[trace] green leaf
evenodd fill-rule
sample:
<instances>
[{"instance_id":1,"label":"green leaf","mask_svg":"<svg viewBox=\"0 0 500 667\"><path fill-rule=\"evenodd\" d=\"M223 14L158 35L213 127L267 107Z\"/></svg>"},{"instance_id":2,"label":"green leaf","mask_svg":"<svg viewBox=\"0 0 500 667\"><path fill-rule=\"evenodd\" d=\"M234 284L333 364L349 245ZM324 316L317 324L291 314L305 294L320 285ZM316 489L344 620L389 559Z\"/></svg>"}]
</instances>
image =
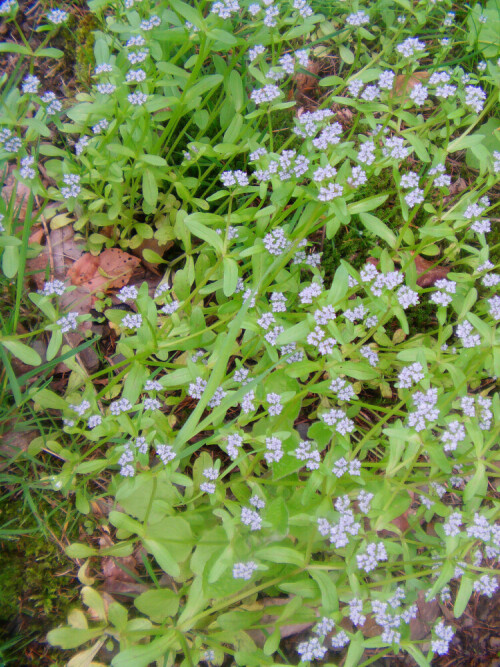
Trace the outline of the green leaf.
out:
<instances>
[{"instance_id":1,"label":"green leaf","mask_svg":"<svg viewBox=\"0 0 500 667\"><path fill-rule=\"evenodd\" d=\"M347 209L351 214L357 214L372 210L377 208L383 204L387 199L389 195L375 195L359 201L348 204Z\"/></svg>"},{"instance_id":2,"label":"green leaf","mask_svg":"<svg viewBox=\"0 0 500 667\"><path fill-rule=\"evenodd\" d=\"M165 159L157 155L147 154L143 154L137 159L143 162L152 165L152 166L163 167L167 165L167 163Z\"/></svg>"},{"instance_id":3,"label":"green leaf","mask_svg":"<svg viewBox=\"0 0 500 667\"><path fill-rule=\"evenodd\" d=\"M412 644L408 643L405 647L405 649L414 659L417 663L419 667L431 667L431 664L423 654L417 647Z\"/></svg>"},{"instance_id":4,"label":"green leaf","mask_svg":"<svg viewBox=\"0 0 500 667\"><path fill-rule=\"evenodd\" d=\"M397 240L395 234L377 217L365 212L359 213L359 217L365 228L372 233L385 241L392 247L395 247Z\"/></svg>"},{"instance_id":5,"label":"green leaf","mask_svg":"<svg viewBox=\"0 0 500 667\"><path fill-rule=\"evenodd\" d=\"M319 570L310 569L309 573L311 577L318 585L320 589L322 601L322 605L326 613L332 613L338 611L339 607L339 602L336 587L334 583L327 572Z\"/></svg>"},{"instance_id":6,"label":"green leaf","mask_svg":"<svg viewBox=\"0 0 500 667\"><path fill-rule=\"evenodd\" d=\"M305 319L286 330L278 336L277 343L279 345L284 345L293 342L298 342L301 340L305 340L310 331L310 327L307 321Z\"/></svg>"},{"instance_id":7,"label":"green leaf","mask_svg":"<svg viewBox=\"0 0 500 667\"><path fill-rule=\"evenodd\" d=\"M500 151L500 119L496 118L491 118L479 128L478 134L483 136L484 138L480 146L486 152L491 154L495 151ZM476 153L469 147L466 154L466 162L468 166L479 170L481 166L481 162Z\"/></svg>"},{"instance_id":8,"label":"green leaf","mask_svg":"<svg viewBox=\"0 0 500 667\"><path fill-rule=\"evenodd\" d=\"M81 593L84 604L95 612L98 616L99 620L106 620L106 613L104 601L101 595L94 589L89 586L84 586Z\"/></svg>"},{"instance_id":9,"label":"green leaf","mask_svg":"<svg viewBox=\"0 0 500 667\"><path fill-rule=\"evenodd\" d=\"M152 264L161 264L167 262L159 254L152 250L147 248L142 249L142 253L144 260Z\"/></svg>"},{"instance_id":10,"label":"green leaf","mask_svg":"<svg viewBox=\"0 0 500 667\"><path fill-rule=\"evenodd\" d=\"M238 40L235 36L230 33L226 31L221 29L216 28L207 32L207 37L214 40L218 41L228 46L234 46L238 44Z\"/></svg>"},{"instance_id":11,"label":"green leaf","mask_svg":"<svg viewBox=\"0 0 500 667\"><path fill-rule=\"evenodd\" d=\"M238 113L242 111L244 107L244 90L242 80L240 75L234 68L229 75L229 80L228 84L229 90L235 109Z\"/></svg>"},{"instance_id":12,"label":"green leaf","mask_svg":"<svg viewBox=\"0 0 500 667\"><path fill-rule=\"evenodd\" d=\"M93 548L88 545L80 543L74 543L65 548L65 553L71 558L79 559L82 558L87 558L97 553L97 550Z\"/></svg>"},{"instance_id":13,"label":"green leaf","mask_svg":"<svg viewBox=\"0 0 500 667\"><path fill-rule=\"evenodd\" d=\"M44 408L62 410L67 410L68 406L66 401L61 397L48 389L42 389L36 393L33 397L34 402Z\"/></svg>"},{"instance_id":14,"label":"green leaf","mask_svg":"<svg viewBox=\"0 0 500 667\"><path fill-rule=\"evenodd\" d=\"M255 555L262 560L278 563L286 563L300 566L304 566L304 556L300 553L289 547L273 546L258 549L255 553Z\"/></svg>"},{"instance_id":15,"label":"green leaf","mask_svg":"<svg viewBox=\"0 0 500 667\"><path fill-rule=\"evenodd\" d=\"M143 193L144 199L148 206L154 209L156 205L158 197L158 189L155 176L151 170L145 169L143 173L142 179L142 183Z\"/></svg>"},{"instance_id":16,"label":"green leaf","mask_svg":"<svg viewBox=\"0 0 500 667\"><path fill-rule=\"evenodd\" d=\"M430 162L431 160L430 156L423 142L420 138L415 135L410 133L405 135L405 137L411 145L419 159L423 162Z\"/></svg>"},{"instance_id":17,"label":"green leaf","mask_svg":"<svg viewBox=\"0 0 500 667\"><path fill-rule=\"evenodd\" d=\"M223 80L222 75L218 74L204 76L195 84L191 86L185 95L184 100L186 104L193 100L198 96L202 95L212 89L218 86Z\"/></svg>"},{"instance_id":18,"label":"green leaf","mask_svg":"<svg viewBox=\"0 0 500 667\"><path fill-rule=\"evenodd\" d=\"M456 619L462 616L473 592L473 588L474 580L470 577L466 575L462 576L460 586L455 600L454 609L454 615Z\"/></svg>"},{"instance_id":19,"label":"green leaf","mask_svg":"<svg viewBox=\"0 0 500 667\"><path fill-rule=\"evenodd\" d=\"M143 542L144 547L153 555L162 569L168 574L175 578L179 576L180 572L180 568L178 564L172 556L169 550L168 543L153 539L145 538Z\"/></svg>"},{"instance_id":20,"label":"green leaf","mask_svg":"<svg viewBox=\"0 0 500 667\"><path fill-rule=\"evenodd\" d=\"M139 611L147 616L155 623L163 623L167 618L176 614L179 606L179 599L176 593L170 589L149 590L140 595L134 600L134 604Z\"/></svg>"},{"instance_id":21,"label":"green leaf","mask_svg":"<svg viewBox=\"0 0 500 667\"><path fill-rule=\"evenodd\" d=\"M346 63L350 65L354 63L354 59L355 59L353 52L343 45L339 45L339 54L342 60Z\"/></svg>"},{"instance_id":22,"label":"green leaf","mask_svg":"<svg viewBox=\"0 0 500 667\"><path fill-rule=\"evenodd\" d=\"M364 650L364 644L363 637L359 631L358 631L355 636L350 642L344 665L344 667L357 667L363 654Z\"/></svg>"},{"instance_id":23,"label":"green leaf","mask_svg":"<svg viewBox=\"0 0 500 667\"><path fill-rule=\"evenodd\" d=\"M237 285L239 275L238 274L238 266L237 262L233 259L229 257L224 257L223 262L223 291L225 296L231 296L235 292Z\"/></svg>"},{"instance_id":24,"label":"green leaf","mask_svg":"<svg viewBox=\"0 0 500 667\"><path fill-rule=\"evenodd\" d=\"M466 485L463 494L463 498L465 503L469 502L476 496L484 498L486 494L488 486L488 478L485 472L485 465L483 461L478 461L475 472L473 476Z\"/></svg>"},{"instance_id":25,"label":"green leaf","mask_svg":"<svg viewBox=\"0 0 500 667\"><path fill-rule=\"evenodd\" d=\"M226 613L220 615L217 620L218 625L225 630L233 632L251 627L255 623L260 620L264 612L259 610L253 611L246 610L244 611L233 611Z\"/></svg>"},{"instance_id":26,"label":"green leaf","mask_svg":"<svg viewBox=\"0 0 500 667\"><path fill-rule=\"evenodd\" d=\"M474 134L469 136L463 136L459 137L450 143L447 148L447 152L450 153L456 152L470 147L479 144L484 140L485 136L481 134Z\"/></svg>"},{"instance_id":27,"label":"green leaf","mask_svg":"<svg viewBox=\"0 0 500 667\"><path fill-rule=\"evenodd\" d=\"M73 649L97 637L101 636L103 632L103 628L88 629L84 629L68 627L54 629L47 634L47 639L50 644L54 646L59 646L64 649Z\"/></svg>"},{"instance_id":28,"label":"green leaf","mask_svg":"<svg viewBox=\"0 0 500 667\"><path fill-rule=\"evenodd\" d=\"M168 628L164 635L154 640L148 644L142 644L122 651L112 659L111 663L112 667L146 667L166 654L169 648L175 643L176 639L174 631Z\"/></svg>"},{"instance_id":29,"label":"green leaf","mask_svg":"<svg viewBox=\"0 0 500 667\"><path fill-rule=\"evenodd\" d=\"M203 213L196 213L189 215L185 218L184 223L192 234L205 241L219 253L222 254L223 250L223 242L221 237L215 231L204 225L201 221L206 216L210 216L213 214Z\"/></svg>"},{"instance_id":30,"label":"green leaf","mask_svg":"<svg viewBox=\"0 0 500 667\"><path fill-rule=\"evenodd\" d=\"M47 47L36 51L35 54L36 57L46 57L50 58L59 59L64 56L64 52L59 49L51 47Z\"/></svg>"},{"instance_id":31,"label":"green leaf","mask_svg":"<svg viewBox=\"0 0 500 667\"><path fill-rule=\"evenodd\" d=\"M41 364L42 360L39 354L33 349L19 341L9 340L1 340L0 343L17 358L27 365L38 366Z\"/></svg>"},{"instance_id":32,"label":"green leaf","mask_svg":"<svg viewBox=\"0 0 500 667\"><path fill-rule=\"evenodd\" d=\"M169 4L179 15L183 21L187 20L200 29L204 29L204 21L202 15L196 9L180 0L170 0Z\"/></svg>"},{"instance_id":33,"label":"green leaf","mask_svg":"<svg viewBox=\"0 0 500 667\"><path fill-rule=\"evenodd\" d=\"M51 361L57 354L61 346L63 341L63 337L62 333L60 329L57 329L52 332L51 338L46 352L46 357L47 361Z\"/></svg>"},{"instance_id":34,"label":"green leaf","mask_svg":"<svg viewBox=\"0 0 500 667\"><path fill-rule=\"evenodd\" d=\"M33 55L32 50L28 47L21 44L17 44L12 42L0 42L0 53L15 53L23 55Z\"/></svg>"},{"instance_id":35,"label":"green leaf","mask_svg":"<svg viewBox=\"0 0 500 667\"><path fill-rule=\"evenodd\" d=\"M122 512L114 511L114 510L110 512L109 517L110 522L117 528L124 530L130 533L140 535L138 536L143 536L145 531L143 525Z\"/></svg>"}]
</instances>

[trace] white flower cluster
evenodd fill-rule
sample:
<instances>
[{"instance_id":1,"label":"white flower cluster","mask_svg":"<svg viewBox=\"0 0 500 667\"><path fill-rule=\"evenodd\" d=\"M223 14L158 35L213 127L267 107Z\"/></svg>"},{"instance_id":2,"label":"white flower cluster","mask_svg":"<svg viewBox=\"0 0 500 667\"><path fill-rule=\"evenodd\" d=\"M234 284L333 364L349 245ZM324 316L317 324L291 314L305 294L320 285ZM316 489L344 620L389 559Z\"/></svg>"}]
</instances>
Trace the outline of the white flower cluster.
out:
<instances>
[{"instance_id":1,"label":"white flower cluster","mask_svg":"<svg viewBox=\"0 0 500 667\"><path fill-rule=\"evenodd\" d=\"M274 462L280 461L283 456L282 441L278 438L274 436L266 438L266 451L264 455L264 459L268 465Z\"/></svg>"},{"instance_id":2,"label":"white flower cluster","mask_svg":"<svg viewBox=\"0 0 500 667\"><path fill-rule=\"evenodd\" d=\"M121 398L111 403L109 407L110 411L113 416L119 416L122 412L126 412L132 408L132 404L129 400L125 398Z\"/></svg>"},{"instance_id":3,"label":"white flower cluster","mask_svg":"<svg viewBox=\"0 0 500 667\"><path fill-rule=\"evenodd\" d=\"M241 511L241 523L250 527L251 531L261 530L262 524L262 518L258 512L247 507L243 507Z\"/></svg>"},{"instance_id":4,"label":"white flower cluster","mask_svg":"<svg viewBox=\"0 0 500 667\"><path fill-rule=\"evenodd\" d=\"M306 111L297 118L298 127L294 130L297 135L303 138L313 137L318 133L321 123L334 115L332 111L327 109L323 109L312 112Z\"/></svg>"},{"instance_id":5,"label":"white flower cluster","mask_svg":"<svg viewBox=\"0 0 500 667\"><path fill-rule=\"evenodd\" d=\"M466 435L464 426L459 421L455 420L448 424L448 428L443 433L441 437L441 441L443 444L443 451L448 452L455 451L459 443L465 439Z\"/></svg>"},{"instance_id":6,"label":"white flower cluster","mask_svg":"<svg viewBox=\"0 0 500 667\"><path fill-rule=\"evenodd\" d=\"M161 444L157 444L155 447L157 456L158 456L164 465L166 465L170 462L174 460L176 456L176 454L171 445Z\"/></svg>"},{"instance_id":7,"label":"white flower cluster","mask_svg":"<svg viewBox=\"0 0 500 667\"><path fill-rule=\"evenodd\" d=\"M78 326L78 320L79 312L69 312L67 315L57 320L57 325L59 325L62 334L65 334L71 331L75 331Z\"/></svg>"},{"instance_id":8,"label":"white flower cluster","mask_svg":"<svg viewBox=\"0 0 500 667\"><path fill-rule=\"evenodd\" d=\"M448 653L449 645L454 635L453 629L449 626L445 626L444 620L441 619L434 627L434 632L437 638L432 641L431 646L432 651L433 651L439 655L444 655Z\"/></svg>"},{"instance_id":9,"label":"white flower cluster","mask_svg":"<svg viewBox=\"0 0 500 667\"><path fill-rule=\"evenodd\" d=\"M452 537L456 536L460 534L460 527L463 522L462 520L462 516L460 512L452 512L445 523L443 523L443 530L446 536Z\"/></svg>"},{"instance_id":10,"label":"white flower cluster","mask_svg":"<svg viewBox=\"0 0 500 667\"><path fill-rule=\"evenodd\" d=\"M270 254L277 256L285 253L290 248L290 243L286 237L284 231L279 227L274 229L264 237L263 242L266 249Z\"/></svg>"},{"instance_id":11,"label":"white flower cluster","mask_svg":"<svg viewBox=\"0 0 500 667\"><path fill-rule=\"evenodd\" d=\"M459 337L464 348L470 348L480 346L481 342L480 335L476 333L471 333L475 330L472 324L466 320L457 326L455 332L458 338Z\"/></svg>"},{"instance_id":12,"label":"white flower cluster","mask_svg":"<svg viewBox=\"0 0 500 667\"><path fill-rule=\"evenodd\" d=\"M321 660L325 655L328 649L326 647L322 646L318 637L313 637L307 641L299 643L297 647L297 651L301 657L301 661Z\"/></svg>"},{"instance_id":13,"label":"white flower cluster","mask_svg":"<svg viewBox=\"0 0 500 667\"><path fill-rule=\"evenodd\" d=\"M416 392L413 396L413 401L416 407L416 410L408 414L408 422L409 426L414 428L418 432L424 430L427 426L426 422L431 422L437 420L439 416L439 410L434 407L437 402L438 397L436 388L431 388L426 392Z\"/></svg>"},{"instance_id":14,"label":"white flower cluster","mask_svg":"<svg viewBox=\"0 0 500 667\"><path fill-rule=\"evenodd\" d=\"M77 197L81 191L80 180L80 176L76 174L65 174L63 177L63 181L66 186L61 188L61 194L65 200L73 197Z\"/></svg>"},{"instance_id":15,"label":"white flower cluster","mask_svg":"<svg viewBox=\"0 0 500 667\"><path fill-rule=\"evenodd\" d=\"M363 11L358 11L347 16L346 21L347 24L352 26L359 27L368 24L370 20L369 16Z\"/></svg>"},{"instance_id":16,"label":"white flower cluster","mask_svg":"<svg viewBox=\"0 0 500 667\"><path fill-rule=\"evenodd\" d=\"M269 415L274 416L279 415L282 411L283 407L281 403L281 397L278 393L271 392L266 395L266 400L269 404L268 411Z\"/></svg>"},{"instance_id":17,"label":"white flower cluster","mask_svg":"<svg viewBox=\"0 0 500 667\"><path fill-rule=\"evenodd\" d=\"M188 395L197 400L201 399L203 393L207 385L207 381L200 377L197 377L195 382L189 384Z\"/></svg>"},{"instance_id":18,"label":"white flower cluster","mask_svg":"<svg viewBox=\"0 0 500 667\"><path fill-rule=\"evenodd\" d=\"M379 562L386 561L387 559L387 553L383 542L371 542L366 545L366 552L363 554L357 554L356 557L358 568L363 570L368 573L375 569Z\"/></svg>"},{"instance_id":19,"label":"white flower cluster","mask_svg":"<svg viewBox=\"0 0 500 667\"><path fill-rule=\"evenodd\" d=\"M415 362L409 366L402 369L398 376L398 384L399 388L410 388L414 384L416 384L422 380L425 376L423 372L423 367L419 362Z\"/></svg>"},{"instance_id":20,"label":"white flower cluster","mask_svg":"<svg viewBox=\"0 0 500 667\"><path fill-rule=\"evenodd\" d=\"M273 84L266 84L263 88L257 89L251 92L250 97L258 106L265 103L271 102L276 99L282 94L280 88Z\"/></svg>"},{"instance_id":21,"label":"white flower cluster","mask_svg":"<svg viewBox=\"0 0 500 667\"><path fill-rule=\"evenodd\" d=\"M245 562L241 562L237 563L233 566L233 578L236 579L250 580L254 572L258 567L254 561L249 561Z\"/></svg>"},{"instance_id":22,"label":"white flower cluster","mask_svg":"<svg viewBox=\"0 0 500 667\"><path fill-rule=\"evenodd\" d=\"M355 398L355 394L353 386L344 379L342 378L336 378L332 380L330 385L330 389L337 394L338 400L349 401Z\"/></svg>"},{"instance_id":23,"label":"white flower cluster","mask_svg":"<svg viewBox=\"0 0 500 667\"><path fill-rule=\"evenodd\" d=\"M337 548L343 548L349 544L349 535L356 536L359 532L361 528L361 524L355 521L354 515L352 510L349 506L350 502L348 496L336 499L335 508L339 513L339 519L335 522L331 523L326 519L321 517L317 519L318 526L318 530L323 537L328 537L330 542Z\"/></svg>"},{"instance_id":24,"label":"white flower cluster","mask_svg":"<svg viewBox=\"0 0 500 667\"><path fill-rule=\"evenodd\" d=\"M425 43L421 41L416 38L408 38L400 44L396 46L396 51L405 57L409 58L416 54L425 50Z\"/></svg>"},{"instance_id":25,"label":"white flower cluster","mask_svg":"<svg viewBox=\"0 0 500 667\"><path fill-rule=\"evenodd\" d=\"M235 171L226 171L222 173L220 178L225 187L229 187L233 186L238 185L243 187L249 184L249 180L247 174L239 169Z\"/></svg>"},{"instance_id":26,"label":"white flower cluster","mask_svg":"<svg viewBox=\"0 0 500 667\"><path fill-rule=\"evenodd\" d=\"M215 481L218 477L218 471L215 467L211 467L203 470L203 475L209 482L204 482L200 484L200 490L206 493L210 494L214 494L216 489Z\"/></svg>"},{"instance_id":27,"label":"white flower cluster","mask_svg":"<svg viewBox=\"0 0 500 667\"><path fill-rule=\"evenodd\" d=\"M55 279L55 280L45 283L42 289L37 292L44 296L50 296L54 295L61 296L65 293L66 289L66 285L63 281Z\"/></svg>"},{"instance_id":28,"label":"white flower cluster","mask_svg":"<svg viewBox=\"0 0 500 667\"><path fill-rule=\"evenodd\" d=\"M229 434L227 437L227 452L231 460L235 460L239 455L239 450L243 443L243 437L238 434Z\"/></svg>"},{"instance_id":29,"label":"white flower cluster","mask_svg":"<svg viewBox=\"0 0 500 667\"><path fill-rule=\"evenodd\" d=\"M356 458L348 462L344 457L342 457L336 461L332 470L332 472L337 478L341 478L346 473L352 476L360 476L361 472L361 462Z\"/></svg>"},{"instance_id":30,"label":"white flower cluster","mask_svg":"<svg viewBox=\"0 0 500 667\"><path fill-rule=\"evenodd\" d=\"M333 409L328 412L321 415L321 419L328 425L334 427L338 433L344 436L354 431L355 425L353 421L347 417L343 411L339 409Z\"/></svg>"},{"instance_id":31,"label":"white flower cluster","mask_svg":"<svg viewBox=\"0 0 500 667\"><path fill-rule=\"evenodd\" d=\"M308 470L313 470L318 469L321 461L320 454L315 445L315 444L310 441L300 441L299 445L294 451L294 455L298 460L306 462L306 466Z\"/></svg>"},{"instance_id":32,"label":"white flower cluster","mask_svg":"<svg viewBox=\"0 0 500 667\"><path fill-rule=\"evenodd\" d=\"M440 279L435 282L435 286L439 290L431 295L430 300L437 305L446 307L453 300L451 295L456 293L456 283L447 279Z\"/></svg>"}]
</instances>

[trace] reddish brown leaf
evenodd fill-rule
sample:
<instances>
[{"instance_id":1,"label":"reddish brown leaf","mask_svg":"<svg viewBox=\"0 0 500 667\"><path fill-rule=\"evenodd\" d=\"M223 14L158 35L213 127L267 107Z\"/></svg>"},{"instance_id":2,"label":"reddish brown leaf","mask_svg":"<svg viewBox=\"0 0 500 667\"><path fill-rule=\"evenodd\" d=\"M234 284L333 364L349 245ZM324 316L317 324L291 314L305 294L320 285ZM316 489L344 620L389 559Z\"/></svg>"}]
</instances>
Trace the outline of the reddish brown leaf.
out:
<instances>
[{"instance_id":1,"label":"reddish brown leaf","mask_svg":"<svg viewBox=\"0 0 500 667\"><path fill-rule=\"evenodd\" d=\"M430 76L429 72L420 71L412 73L409 77L406 75L398 75L395 79L392 95L396 97L409 93L415 86L416 84L424 82Z\"/></svg>"},{"instance_id":2,"label":"reddish brown leaf","mask_svg":"<svg viewBox=\"0 0 500 667\"><path fill-rule=\"evenodd\" d=\"M446 277L450 269L450 267L436 266L435 263L425 259L418 254L415 258L415 264L418 276L417 280L417 284L421 287L425 288L434 285L437 280L442 279Z\"/></svg>"},{"instance_id":3,"label":"reddish brown leaf","mask_svg":"<svg viewBox=\"0 0 500 667\"><path fill-rule=\"evenodd\" d=\"M78 259L68 271L68 275L73 285L83 285L93 278L97 271L99 264L99 259L89 253L85 253Z\"/></svg>"},{"instance_id":4,"label":"reddish brown leaf","mask_svg":"<svg viewBox=\"0 0 500 667\"><path fill-rule=\"evenodd\" d=\"M71 268L68 272L72 284L81 285L91 293L101 290L103 291L115 288L120 288L128 283L134 270L140 263L139 259L117 248L111 248L103 251L99 256L95 257L89 253L85 253Z\"/></svg>"}]
</instances>

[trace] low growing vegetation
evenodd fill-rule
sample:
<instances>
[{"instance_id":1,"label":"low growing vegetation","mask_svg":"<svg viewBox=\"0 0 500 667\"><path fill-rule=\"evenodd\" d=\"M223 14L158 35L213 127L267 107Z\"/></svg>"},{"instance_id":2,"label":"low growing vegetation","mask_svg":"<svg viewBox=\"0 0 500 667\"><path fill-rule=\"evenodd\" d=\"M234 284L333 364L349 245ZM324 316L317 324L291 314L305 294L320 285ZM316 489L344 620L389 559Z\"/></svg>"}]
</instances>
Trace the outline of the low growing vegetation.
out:
<instances>
[{"instance_id":1,"label":"low growing vegetation","mask_svg":"<svg viewBox=\"0 0 500 667\"><path fill-rule=\"evenodd\" d=\"M3 423L7 436L28 419L33 432L25 446L4 446L4 456L17 470L4 476L12 498L36 498L22 509L48 521L59 505L71 517L49 533L64 544L68 565L81 594L47 634L50 645L63 649L53 664L124 667L212 665L368 665L386 656L399 656L425 667L454 652L456 628L470 600L495 596L500 539L498 520L500 315L496 202L500 169L498 97L500 79L499 12L497 3L454 5L448 0L378 0L356 3L293 0L89 1L89 14L79 7L47 8L31 38L24 34L15 0L3 0L0 12L11 33L1 46L12 68L1 80L0 154L4 185L0 208L0 257L4 298L0 343ZM59 48L78 24L86 39L78 49L77 80L57 93L46 84L63 53ZM4 516L4 536L13 539L11 514Z\"/></svg>"}]
</instances>

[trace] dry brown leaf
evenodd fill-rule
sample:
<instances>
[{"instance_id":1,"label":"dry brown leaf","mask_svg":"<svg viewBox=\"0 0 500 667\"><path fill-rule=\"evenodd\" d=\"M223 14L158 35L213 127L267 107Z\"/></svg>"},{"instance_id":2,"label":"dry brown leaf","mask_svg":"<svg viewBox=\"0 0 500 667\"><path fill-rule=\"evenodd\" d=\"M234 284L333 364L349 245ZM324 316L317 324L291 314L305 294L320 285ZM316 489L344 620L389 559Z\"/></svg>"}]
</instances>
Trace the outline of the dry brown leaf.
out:
<instances>
[{"instance_id":1,"label":"dry brown leaf","mask_svg":"<svg viewBox=\"0 0 500 667\"><path fill-rule=\"evenodd\" d=\"M450 267L436 266L434 262L425 259L419 255L415 255L415 264L418 276L417 280L417 284L421 287L425 288L434 285L437 280L442 279L446 277L450 269Z\"/></svg>"},{"instance_id":2,"label":"dry brown leaf","mask_svg":"<svg viewBox=\"0 0 500 667\"><path fill-rule=\"evenodd\" d=\"M306 622L308 623L285 624L279 627L281 637L283 638L299 634L313 626L315 622ZM291 598L266 598L258 602L259 607L280 606L287 604ZM263 647L267 637L268 636L258 629L246 630L247 633L259 647ZM267 625L266 632L270 635L275 629L273 624L279 616L271 614L264 614L259 622L263 624Z\"/></svg>"},{"instance_id":3,"label":"dry brown leaf","mask_svg":"<svg viewBox=\"0 0 500 667\"><path fill-rule=\"evenodd\" d=\"M397 75L393 87L392 96L397 97L409 93L414 88L416 84L424 82L430 76L429 72L422 71L412 73L409 78L407 75Z\"/></svg>"},{"instance_id":4,"label":"dry brown leaf","mask_svg":"<svg viewBox=\"0 0 500 667\"><path fill-rule=\"evenodd\" d=\"M135 568L136 564L136 560L131 555L126 557L103 557L101 563L101 570L106 580L113 579L130 582L131 581L135 581L134 577L119 566L123 565L124 568L134 574L138 574Z\"/></svg>"},{"instance_id":5,"label":"dry brown leaf","mask_svg":"<svg viewBox=\"0 0 500 667\"><path fill-rule=\"evenodd\" d=\"M425 601L425 592L421 590L418 593L417 603L418 613L416 618L411 619L410 624L411 640L421 640L429 636L431 632L431 629L435 621L441 613L439 603L435 600L428 602Z\"/></svg>"},{"instance_id":6,"label":"dry brown leaf","mask_svg":"<svg viewBox=\"0 0 500 667\"><path fill-rule=\"evenodd\" d=\"M127 284L131 277L135 268L139 265L140 260L136 257L116 248L111 248L103 251L99 256L95 257L86 252L71 268L68 273L72 283L83 287L92 293L99 290L103 291L115 288L120 288Z\"/></svg>"},{"instance_id":7,"label":"dry brown leaf","mask_svg":"<svg viewBox=\"0 0 500 667\"><path fill-rule=\"evenodd\" d=\"M14 212L16 215L19 210L18 222L22 223L25 218L30 192L30 188L24 184L17 181L17 180L12 172L13 168L5 180L2 189L2 196L7 206L12 196L16 197L15 198Z\"/></svg>"},{"instance_id":8,"label":"dry brown leaf","mask_svg":"<svg viewBox=\"0 0 500 667\"><path fill-rule=\"evenodd\" d=\"M92 279L95 275L98 269L99 263L99 259L89 253L84 253L70 268L67 274L73 285L83 285Z\"/></svg>"},{"instance_id":9,"label":"dry brown leaf","mask_svg":"<svg viewBox=\"0 0 500 667\"><path fill-rule=\"evenodd\" d=\"M150 250L162 257L163 255L174 243L173 241L168 241L164 244L160 244L157 239L151 238L153 239L144 239L140 246L132 251L138 257L142 259L142 263L151 271L158 275L160 275L157 264L148 261L144 258L143 251L146 250Z\"/></svg>"},{"instance_id":10,"label":"dry brown leaf","mask_svg":"<svg viewBox=\"0 0 500 667\"><path fill-rule=\"evenodd\" d=\"M308 98L314 97L316 92L318 89L318 80L315 75L319 74L320 66L320 62L313 62L308 64L307 70L312 74L300 73L294 76L297 88L297 96L302 96Z\"/></svg>"},{"instance_id":11,"label":"dry brown leaf","mask_svg":"<svg viewBox=\"0 0 500 667\"><path fill-rule=\"evenodd\" d=\"M4 458L7 460L0 462L0 470L3 470L9 466L12 461L16 459L27 451L31 442L37 437L39 436L39 432L34 430L24 431L19 431L13 430L4 434L0 439L0 459Z\"/></svg>"}]
</instances>

